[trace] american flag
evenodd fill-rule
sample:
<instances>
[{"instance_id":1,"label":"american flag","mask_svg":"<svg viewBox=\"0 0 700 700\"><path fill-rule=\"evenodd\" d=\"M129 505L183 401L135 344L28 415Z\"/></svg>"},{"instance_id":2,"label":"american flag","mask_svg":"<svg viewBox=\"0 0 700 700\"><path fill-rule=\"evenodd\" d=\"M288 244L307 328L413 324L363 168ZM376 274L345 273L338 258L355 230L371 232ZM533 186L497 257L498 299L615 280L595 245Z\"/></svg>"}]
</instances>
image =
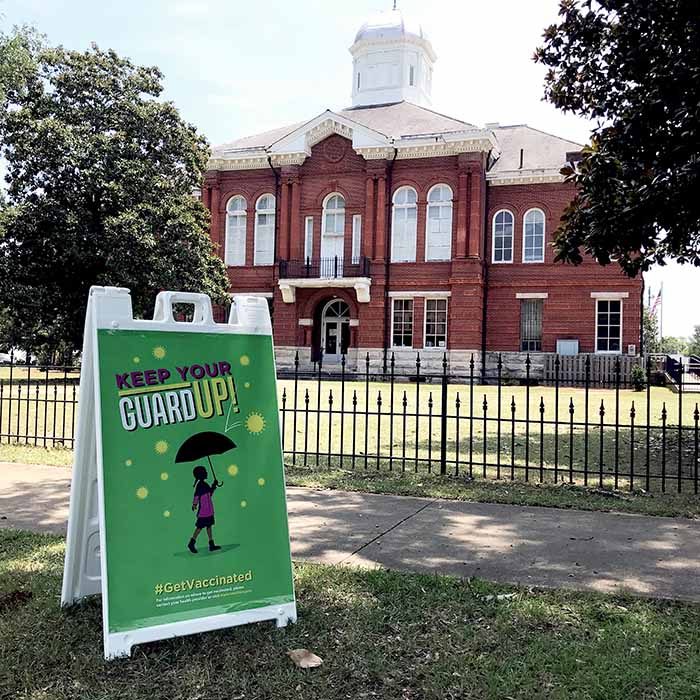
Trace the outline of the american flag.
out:
<instances>
[{"instance_id":1,"label":"american flag","mask_svg":"<svg viewBox=\"0 0 700 700\"><path fill-rule=\"evenodd\" d=\"M660 289L657 296L650 308L649 313L652 316L656 315L657 310L660 306L662 298L662 287Z\"/></svg>"}]
</instances>

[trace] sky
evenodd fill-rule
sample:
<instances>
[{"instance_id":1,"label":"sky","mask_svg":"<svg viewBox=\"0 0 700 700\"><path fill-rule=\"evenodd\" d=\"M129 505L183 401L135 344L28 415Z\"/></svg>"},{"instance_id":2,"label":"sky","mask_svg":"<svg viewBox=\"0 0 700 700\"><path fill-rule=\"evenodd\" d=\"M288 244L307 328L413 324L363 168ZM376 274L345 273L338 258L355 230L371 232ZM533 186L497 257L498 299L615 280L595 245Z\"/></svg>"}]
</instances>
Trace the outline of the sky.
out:
<instances>
[{"instance_id":1,"label":"sky","mask_svg":"<svg viewBox=\"0 0 700 700\"><path fill-rule=\"evenodd\" d=\"M324 110L350 106L352 63L348 50L358 29L368 16L391 6L391 0L294 0L100 0L0 0L0 28L31 23L52 42L74 49L86 49L92 41L145 65L157 65L164 74L164 98L174 102L186 120L192 123L214 144L312 118ZM545 27L557 21L558 0L490 0L478 3L461 0L398 0L399 9L422 22L437 53L433 86L433 109L473 123L526 124L580 143L586 143L592 124L574 115L566 115L542 101L544 68L531 61ZM700 298L700 269L670 265L646 274L646 282L655 294L664 281L664 335L689 335L700 320L700 304L688 304Z\"/></svg>"}]
</instances>

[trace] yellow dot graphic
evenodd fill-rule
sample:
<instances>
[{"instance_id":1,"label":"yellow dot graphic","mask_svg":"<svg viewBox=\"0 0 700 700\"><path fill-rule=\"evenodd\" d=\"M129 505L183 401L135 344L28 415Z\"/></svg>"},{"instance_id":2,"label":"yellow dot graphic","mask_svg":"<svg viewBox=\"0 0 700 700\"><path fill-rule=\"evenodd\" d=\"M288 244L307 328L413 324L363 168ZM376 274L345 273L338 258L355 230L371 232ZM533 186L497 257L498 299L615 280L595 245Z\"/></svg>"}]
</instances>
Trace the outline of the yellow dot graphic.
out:
<instances>
[{"instance_id":1,"label":"yellow dot graphic","mask_svg":"<svg viewBox=\"0 0 700 700\"><path fill-rule=\"evenodd\" d=\"M263 486L265 485L265 479L263 478L259 478L257 484L262 487Z\"/></svg>"},{"instance_id":2,"label":"yellow dot graphic","mask_svg":"<svg viewBox=\"0 0 700 700\"><path fill-rule=\"evenodd\" d=\"M168 451L169 447L168 442L164 440L160 440L155 443L155 448L156 453L160 454L164 454Z\"/></svg>"},{"instance_id":3,"label":"yellow dot graphic","mask_svg":"<svg viewBox=\"0 0 700 700\"><path fill-rule=\"evenodd\" d=\"M250 389L251 383L249 382L245 382L244 385L244 387L248 389L249 387Z\"/></svg>"},{"instance_id":4,"label":"yellow dot graphic","mask_svg":"<svg viewBox=\"0 0 700 700\"><path fill-rule=\"evenodd\" d=\"M240 504L240 505L242 508L246 508L247 506L247 501L243 500L242 500Z\"/></svg>"},{"instance_id":5,"label":"yellow dot graphic","mask_svg":"<svg viewBox=\"0 0 700 700\"><path fill-rule=\"evenodd\" d=\"M132 466L133 465L133 461L130 459L126 459L125 461L125 465L128 467Z\"/></svg>"},{"instance_id":6,"label":"yellow dot graphic","mask_svg":"<svg viewBox=\"0 0 700 700\"><path fill-rule=\"evenodd\" d=\"M250 364L250 360L249 356L245 355L242 355L239 360L241 365L243 366L247 366Z\"/></svg>"},{"instance_id":7,"label":"yellow dot graphic","mask_svg":"<svg viewBox=\"0 0 700 700\"><path fill-rule=\"evenodd\" d=\"M169 476L170 475L166 472L162 472L160 476L161 480L165 481L168 480Z\"/></svg>"},{"instance_id":8,"label":"yellow dot graphic","mask_svg":"<svg viewBox=\"0 0 700 700\"><path fill-rule=\"evenodd\" d=\"M132 358L133 363L138 364L140 363L140 357L136 356Z\"/></svg>"},{"instance_id":9,"label":"yellow dot graphic","mask_svg":"<svg viewBox=\"0 0 700 700\"><path fill-rule=\"evenodd\" d=\"M163 515L165 518L169 518L171 514L169 510L165 510L163 513Z\"/></svg>"},{"instance_id":10,"label":"yellow dot graphic","mask_svg":"<svg viewBox=\"0 0 700 700\"><path fill-rule=\"evenodd\" d=\"M237 465L235 464L231 464L228 468L228 473L232 476L236 476L238 473L239 469Z\"/></svg>"},{"instance_id":11,"label":"yellow dot graphic","mask_svg":"<svg viewBox=\"0 0 700 700\"><path fill-rule=\"evenodd\" d=\"M141 500L145 499L148 495L148 490L145 486L141 486L141 487L137 489L136 494L137 498L141 499Z\"/></svg>"},{"instance_id":12,"label":"yellow dot graphic","mask_svg":"<svg viewBox=\"0 0 700 700\"><path fill-rule=\"evenodd\" d=\"M165 348L161 346L158 346L153 349L152 355L157 359L162 359L166 356L166 352Z\"/></svg>"},{"instance_id":13,"label":"yellow dot graphic","mask_svg":"<svg viewBox=\"0 0 700 700\"><path fill-rule=\"evenodd\" d=\"M263 432L265 428L265 421L263 417L260 413L254 412L249 414L246 420L246 427L248 431L253 434L259 434Z\"/></svg>"}]
</instances>

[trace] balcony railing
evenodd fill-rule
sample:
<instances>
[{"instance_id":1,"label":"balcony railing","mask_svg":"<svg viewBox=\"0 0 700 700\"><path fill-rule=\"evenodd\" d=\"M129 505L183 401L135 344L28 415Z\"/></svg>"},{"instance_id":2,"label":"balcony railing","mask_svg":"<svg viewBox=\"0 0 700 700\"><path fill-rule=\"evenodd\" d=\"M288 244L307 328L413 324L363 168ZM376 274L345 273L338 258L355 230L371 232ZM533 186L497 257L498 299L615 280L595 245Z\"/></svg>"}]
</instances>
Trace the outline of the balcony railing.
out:
<instances>
[{"instance_id":1,"label":"balcony railing","mask_svg":"<svg viewBox=\"0 0 700 700\"><path fill-rule=\"evenodd\" d=\"M308 258L304 260L280 260L279 265L279 278L284 279L311 278L326 279L360 277L369 277L369 258L362 256L345 259L342 255L329 258Z\"/></svg>"}]
</instances>

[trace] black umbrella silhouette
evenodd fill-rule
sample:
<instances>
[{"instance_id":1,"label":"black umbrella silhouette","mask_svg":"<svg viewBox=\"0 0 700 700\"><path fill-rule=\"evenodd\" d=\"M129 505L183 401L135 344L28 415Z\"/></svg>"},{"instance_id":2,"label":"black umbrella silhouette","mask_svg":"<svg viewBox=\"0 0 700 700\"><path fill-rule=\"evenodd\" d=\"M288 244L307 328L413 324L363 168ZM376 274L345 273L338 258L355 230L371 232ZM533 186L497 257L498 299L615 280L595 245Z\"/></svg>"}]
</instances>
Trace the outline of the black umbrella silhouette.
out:
<instances>
[{"instance_id":1,"label":"black umbrella silhouette","mask_svg":"<svg viewBox=\"0 0 700 700\"><path fill-rule=\"evenodd\" d=\"M206 457L209 463L214 481L215 485L222 486L222 482L218 482L210 457L212 455L222 454L236 447L235 443L225 435L217 432L206 431L195 434L186 439L179 448L175 460L176 463L190 462Z\"/></svg>"}]
</instances>

